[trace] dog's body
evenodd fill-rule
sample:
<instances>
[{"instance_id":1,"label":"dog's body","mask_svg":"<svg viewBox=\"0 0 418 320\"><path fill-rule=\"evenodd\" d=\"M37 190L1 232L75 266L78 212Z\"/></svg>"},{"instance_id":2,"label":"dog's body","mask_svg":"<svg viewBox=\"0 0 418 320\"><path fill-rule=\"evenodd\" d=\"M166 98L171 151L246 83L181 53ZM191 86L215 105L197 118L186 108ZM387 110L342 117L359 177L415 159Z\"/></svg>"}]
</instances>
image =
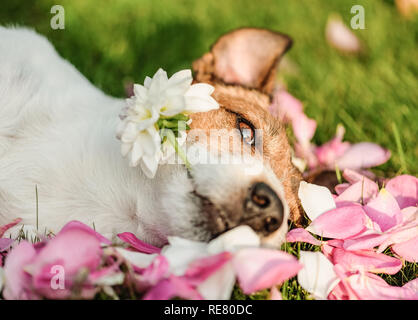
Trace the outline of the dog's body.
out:
<instances>
[{"instance_id":1,"label":"dog's body","mask_svg":"<svg viewBox=\"0 0 418 320\"><path fill-rule=\"evenodd\" d=\"M181 165L161 165L154 180L146 178L139 168L131 168L120 153L120 142L115 137L115 130L119 121L118 115L125 104L125 100L109 97L96 88L71 65L60 57L46 39L27 29L7 29L0 27L0 225L20 216L25 225L32 229L36 224L36 186L38 190L39 219L39 231L49 230L56 232L69 220L79 220L94 227L108 238L119 232L133 232L146 241L156 245L162 245L170 234L198 240L207 240L215 233L208 229L208 216L202 213L202 199L209 199L212 207L217 207L216 215L221 215L243 210L235 204L245 198L249 186L261 181L281 199L286 199L295 217L298 218L296 192L300 177L290 162L290 151L283 128L272 124L270 128L276 140L277 150L266 148L265 153L270 160L257 159L264 164L262 172L254 176L246 174L242 165L195 165L192 180ZM243 89L219 85L215 89L215 96L222 108L207 115L196 114L193 118L192 126L208 129L223 127L225 122L235 126L233 113L246 113L245 106L238 104L242 110L224 110L223 106L234 102L234 97L242 99ZM251 92L247 100L257 108L268 103L268 97L258 92ZM282 239L287 227L285 222L277 227L274 234L264 237L275 243ZM252 122L261 121L254 126L266 126L259 114L254 114ZM288 217L288 208L284 202L283 214L284 222ZM238 224L238 219L224 224L225 228ZM271 161L276 150L279 158Z\"/></svg>"}]
</instances>

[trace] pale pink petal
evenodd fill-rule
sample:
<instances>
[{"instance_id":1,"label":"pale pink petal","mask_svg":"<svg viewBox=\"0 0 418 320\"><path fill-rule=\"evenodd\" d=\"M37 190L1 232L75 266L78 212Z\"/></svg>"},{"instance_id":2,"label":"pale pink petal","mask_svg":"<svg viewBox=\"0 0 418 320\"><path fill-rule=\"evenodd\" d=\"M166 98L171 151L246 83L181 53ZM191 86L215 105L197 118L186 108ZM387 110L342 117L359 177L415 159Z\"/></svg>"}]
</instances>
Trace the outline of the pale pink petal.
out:
<instances>
[{"instance_id":1,"label":"pale pink petal","mask_svg":"<svg viewBox=\"0 0 418 320\"><path fill-rule=\"evenodd\" d=\"M356 272L360 270L370 272L377 273L396 274L402 267L402 262L398 259L391 257L381 253L377 253L372 250L351 251L347 251L336 247L332 254L332 263L341 265L346 271Z\"/></svg>"},{"instance_id":2,"label":"pale pink petal","mask_svg":"<svg viewBox=\"0 0 418 320\"><path fill-rule=\"evenodd\" d=\"M339 16L330 16L327 23L325 33L327 42L333 47L343 52L352 53L358 53L361 49L361 44L356 36L343 22Z\"/></svg>"},{"instance_id":3,"label":"pale pink petal","mask_svg":"<svg viewBox=\"0 0 418 320\"><path fill-rule=\"evenodd\" d=\"M416 262L418 262L418 236L416 237L411 239L405 242L395 244L391 247L394 253L395 253L403 259L407 261L415 263Z\"/></svg>"},{"instance_id":4,"label":"pale pink petal","mask_svg":"<svg viewBox=\"0 0 418 320\"><path fill-rule=\"evenodd\" d=\"M389 236L384 242L379 245L377 252L383 252L387 247L391 245L405 242L409 240L418 236L418 219L405 223L390 230L386 232Z\"/></svg>"},{"instance_id":5,"label":"pale pink petal","mask_svg":"<svg viewBox=\"0 0 418 320\"><path fill-rule=\"evenodd\" d=\"M344 240L344 244L343 245L344 249L353 251L358 250L368 249L372 249L377 246L381 244L391 236L388 234L383 234L373 233L375 234L360 235L359 237L351 238Z\"/></svg>"},{"instance_id":6,"label":"pale pink petal","mask_svg":"<svg viewBox=\"0 0 418 320\"><path fill-rule=\"evenodd\" d=\"M234 268L236 272L239 283L244 293L247 294L263 289L269 288L275 285L281 284L284 281L296 275L302 267L294 256L281 251L267 249L256 248L252 249L245 249L238 251L234 257L233 262Z\"/></svg>"},{"instance_id":7,"label":"pale pink petal","mask_svg":"<svg viewBox=\"0 0 418 320\"><path fill-rule=\"evenodd\" d=\"M406 207L401 210L404 222L405 221L415 219L415 216L418 216L418 208L416 207Z\"/></svg>"},{"instance_id":8,"label":"pale pink petal","mask_svg":"<svg viewBox=\"0 0 418 320\"><path fill-rule=\"evenodd\" d=\"M418 278L414 278L416 279L410 281L406 283L403 287L404 288L415 291L416 292L418 292Z\"/></svg>"},{"instance_id":9,"label":"pale pink petal","mask_svg":"<svg viewBox=\"0 0 418 320\"><path fill-rule=\"evenodd\" d=\"M389 229L402 222L402 215L399 207L394 197L385 189L381 189L378 196L370 201L364 206L364 210L371 220L377 223L383 232Z\"/></svg>"},{"instance_id":10,"label":"pale pink petal","mask_svg":"<svg viewBox=\"0 0 418 320\"><path fill-rule=\"evenodd\" d=\"M327 238L345 239L363 232L366 228L367 217L361 206L353 205L334 209L323 214L313 221L309 226L307 230L319 236Z\"/></svg>"},{"instance_id":11,"label":"pale pink petal","mask_svg":"<svg viewBox=\"0 0 418 320\"><path fill-rule=\"evenodd\" d=\"M339 195L341 194L352 185L348 184L350 183L342 183L337 185L336 185L334 189L338 196Z\"/></svg>"},{"instance_id":12,"label":"pale pink petal","mask_svg":"<svg viewBox=\"0 0 418 320\"><path fill-rule=\"evenodd\" d=\"M411 206L418 206L418 178L408 175L401 175L390 180L385 187L387 191L391 193L395 198L398 204L401 209Z\"/></svg>"},{"instance_id":13,"label":"pale pink petal","mask_svg":"<svg viewBox=\"0 0 418 320\"><path fill-rule=\"evenodd\" d=\"M283 300L282 296L280 292L277 288L277 286L273 286L270 291L269 300Z\"/></svg>"},{"instance_id":14,"label":"pale pink petal","mask_svg":"<svg viewBox=\"0 0 418 320\"><path fill-rule=\"evenodd\" d=\"M358 274L353 275L347 278L346 284L347 283L359 299L364 300L413 300L418 299L418 292L408 287L401 287L391 286L384 281L384 280L377 276L369 273L365 273L364 275Z\"/></svg>"},{"instance_id":15,"label":"pale pink petal","mask_svg":"<svg viewBox=\"0 0 418 320\"><path fill-rule=\"evenodd\" d=\"M370 200L378 195L379 190L378 185L374 182L364 177L364 180L356 182L347 188L340 194L335 198L335 202L340 206L344 205L348 205L353 202L360 203L360 202L365 203L369 202Z\"/></svg>"},{"instance_id":16,"label":"pale pink petal","mask_svg":"<svg viewBox=\"0 0 418 320\"><path fill-rule=\"evenodd\" d=\"M337 135L333 139L326 143L316 148L315 153L317 157L319 162L322 166L327 167L334 170L336 160L339 158L347 151L351 144L347 142L342 142L345 130L341 125L337 129Z\"/></svg>"},{"instance_id":17,"label":"pale pink petal","mask_svg":"<svg viewBox=\"0 0 418 320\"><path fill-rule=\"evenodd\" d=\"M100 265L102 253L100 242L95 235L83 228L72 227L61 231L44 246L39 252L30 265L27 266L25 270L29 272L34 276L41 272L45 265L58 263L64 267L66 276L68 278L78 273L82 267L90 271L94 270ZM54 275L50 274L51 278Z\"/></svg>"},{"instance_id":18,"label":"pale pink petal","mask_svg":"<svg viewBox=\"0 0 418 320\"><path fill-rule=\"evenodd\" d=\"M309 118L304 114L302 113L297 115L293 120L292 118L292 127L296 138L300 144L304 145L308 143L313 138L316 128L317 124L315 120Z\"/></svg>"},{"instance_id":19,"label":"pale pink petal","mask_svg":"<svg viewBox=\"0 0 418 320\"><path fill-rule=\"evenodd\" d=\"M367 142L363 142L352 145L336 162L336 163L341 170L347 169L355 169L368 168L380 165L384 163L389 159L391 155L390 151L384 149L378 145L371 143Z\"/></svg>"},{"instance_id":20,"label":"pale pink petal","mask_svg":"<svg viewBox=\"0 0 418 320\"><path fill-rule=\"evenodd\" d=\"M322 242L313 237L309 232L302 228L297 228L288 232L286 236L286 241L291 243L294 242L302 242L309 243L315 245L321 245Z\"/></svg>"},{"instance_id":21,"label":"pale pink petal","mask_svg":"<svg viewBox=\"0 0 418 320\"><path fill-rule=\"evenodd\" d=\"M0 238L0 252L4 251L10 248L11 246L14 242L14 240L9 238Z\"/></svg>"},{"instance_id":22,"label":"pale pink petal","mask_svg":"<svg viewBox=\"0 0 418 320\"><path fill-rule=\"evenodd\" d=\"M152 254L155 253L159 254L162 250L159 248L146 243L137 238L133 233L128 232L124 232L117 235L121 240L127 243L138 251L144 253Z\"/></svg>"},{"instance_id":23,"label":"pale pink petal","mask_svg":"<svg viewBox=\"0 0 418 320\"><path fill-rule=\"evenodd\" d=\"M111 245L111 241L94 230L87 225L79 221L75 220L68 222L60 231L60 232L64 232L70 228L74 228L81 229L94 236L102 243L109 245Z\"/></svg>"},{"instance_id":24,"label":"pale pink petal","mask_svg":"<svg viewBox=\"0 0 418 320\"><path fill-rule=\"evenodd\" d=\"M368 178L357 171L349 169L345 169L342 174L345 179L351 184L353 184L360 181L363 181L363 179L367 179Z\"/></svg>"},{"instance_id":25,"label":"pale pink petal","mask_svg":"<svg viewBox=\"0 0 418 320\"><path fill-rule=\"evenodd\" d=\"M5 299L11 300L30 299L36 296L29 291L31 283L30 275L22 269L32 261L36 254L34 247L28 241L23 241L8 254L4 269L5 283L5 287L3 291L3 295Z\"/></svg>"},{"instance_id":26,"label":"pale pink petal","mask_svg":"<svg viewBox=\"0 0 418 320\"><path fill-rule=\"evenodd\" d=\"M285 90L283 89L275 90L273 97L273 101L270 106L269 110L272 115L281 119L286 122L290 122L301 114L303 113L303 106L301 102Z\"/></svg>"},{"instance_id":27,"label":"pale pink petal","mask_svg":"<svg viewBox=\"0 0 418 320\"><path fill-rule=\"evenodd\" d=\"M167 300L175 298L179 298L193 300L201 300L202 298L200 294L184 279L173 275L169 276L171 277L162 280L150 289L145 295L143 299L146 300Z\"/></svg>"},{"instance_id":28,"label":"pale pink petal","mask_svg":"<svg viewBox=\"0 0 418 320\"><path fill-rule=\"evenodd\" d=\"M169 264L167 260L164 256L160 255L159 254L152 262L148 267L144 269L141 275L143 279L147 281L151 284L155 284L167 276L168 276L169 272Z\"/></svg>"}]
</instances>

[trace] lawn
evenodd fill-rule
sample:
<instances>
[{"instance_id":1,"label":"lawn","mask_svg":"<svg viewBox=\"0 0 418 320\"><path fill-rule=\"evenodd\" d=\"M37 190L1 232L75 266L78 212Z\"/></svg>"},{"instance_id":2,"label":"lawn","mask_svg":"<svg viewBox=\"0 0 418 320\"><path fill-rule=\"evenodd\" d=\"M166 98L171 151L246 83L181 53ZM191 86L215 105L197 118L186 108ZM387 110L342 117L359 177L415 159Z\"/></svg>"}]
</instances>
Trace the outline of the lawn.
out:
<instances>
[{"instance_id":1,"label":"lawn","mask_svg":"<svg viewBox=\"0 0 418 320\"><path fill-rule=\"evenodd\" d=\"M404 173L418 176L418 148L416 142L418 130L418 19L406 20L399 14L393 1L376 0L372 1L350 0L327 1L321 0L251 0L195 1L151 0L89 1L83 0L59 1L65 9L65 30L53 30L50 26L50 8L57 2L44 0L32 1L15 0L2 3L0 11L0 25L23 25L31 27L47 37L54 45L59 53L77 67L89 80L108 94L121 97L125 95L125 85L132 81L142 83L146 75L152 75L161 66L170 74L182 68L190 68L193 60L199 58L220 35L234 28L245 26L263 27L283 32L291 36L294 41L292 49L286 54L286 67L279 73L288 85L288 91L303 102L308 116L319 123L314 139L315 143L322 144L334 135L337 124L342 123L346 128L345 140L352 142L369 141L377 143L392 151L392 157L387 163L374 170L380 175L391 176ZM352 30L365 43L366 53L360 57L342 55L328 45L324 36L327 19L331 13L339 13L348 26L352 16L349 8L359 3L365 7L365 30ZM295 280L289 280L288 286L282 288L284 298L298 299L305 297ZM409 264L403 271L410 274L385 279L392 284L400 285L417 275L416 264ZM287 246L288 251L297 254L300 246ZM234 298L246 298L237 289L234 293Z\"/></svg>"},{"instance_id":2,"label":"lawn","mask_svg":"<svg viewBox=\"0 0 418 320\"><path fill-rule=\"evenodd\" d=\"M398 173L418 174L416 138L418 134L418 53L417 48L418 20L407 21L401 17L392 1L363 1L355 0L323 1L319 0L277 1L260 0L256 1L174 1L170 0L150 1L117 0L90 1L82 0L60 1L65 10L65 30L53 30L50 26L50 8L56 2L43 0L30 2L17 0L3 3L0 10L0 23L26 25L47 36L62 56L70 61L91 81L106 92L116 96L124 96L124 84L130 81L142 82L146 75L151 75L161 66L171 73L182 68L190 67L193 60L201 56L220 35L236 27L247 26L265 27L289 34L294 40L294 45L287 55L288 60L293 67L290 73L287 67L281 74L287 82L289 91L304 102L307 115L318 121L318 129L314 138L315 143L323 143L332 137L339 122L347 127L346 139L352 142L365 141L376 142L391 150L393 155L389 162L379 168L387 175ZM359 3L365 7L365 30L353 30L364 42L367 49L365 56L358 58L343 56L327 45L324 34L327 18L331 12L339 13L348 25L351 18L350 7ZM399 134L399 143L396 138L396 130Z\"/></svg>"}]
</instances>

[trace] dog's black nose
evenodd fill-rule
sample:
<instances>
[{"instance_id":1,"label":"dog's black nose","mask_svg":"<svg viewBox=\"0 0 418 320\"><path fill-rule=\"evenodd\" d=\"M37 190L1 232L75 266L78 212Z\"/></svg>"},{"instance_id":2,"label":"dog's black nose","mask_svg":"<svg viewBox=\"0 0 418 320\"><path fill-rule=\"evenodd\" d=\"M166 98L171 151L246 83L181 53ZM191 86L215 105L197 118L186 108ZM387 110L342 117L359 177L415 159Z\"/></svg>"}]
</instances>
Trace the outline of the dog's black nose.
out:
<instances>
[{"instance_id":1,"label":"dog's black nose","mask_svg":"<svg viewBox=\"0 0 418 320\"><path fill-rule=\"evenodd\" d=\"M260 182L252 185L249 190L248 195L244 201L244 209L243 224L246 224L253 228L256 232L259 232L266 236L277 230L282 225L284 217L284 210L283 203L275 192L267 184Z\"/></svg>"}]
</instances>

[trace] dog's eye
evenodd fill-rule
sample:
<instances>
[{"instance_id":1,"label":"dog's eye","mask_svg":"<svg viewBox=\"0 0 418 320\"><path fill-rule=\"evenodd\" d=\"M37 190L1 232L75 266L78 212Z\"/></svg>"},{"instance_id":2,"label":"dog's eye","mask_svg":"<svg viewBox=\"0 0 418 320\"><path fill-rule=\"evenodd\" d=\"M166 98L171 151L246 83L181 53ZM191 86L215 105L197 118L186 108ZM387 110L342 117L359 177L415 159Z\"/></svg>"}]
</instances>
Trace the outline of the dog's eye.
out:
<instances>
[{"instance_id":1,"label":"dog's eye","mask_svg":"<svg viewBox=\"0 0 418 320\"><path fill-rule=\"evenodd\" d=\"M255 141L255 132L253 126L248 122L242 119L239 119L238 122L238 129L240 130L243 141L248 144L252 146L254 145Z\"/></svg>"}]
</instances>

